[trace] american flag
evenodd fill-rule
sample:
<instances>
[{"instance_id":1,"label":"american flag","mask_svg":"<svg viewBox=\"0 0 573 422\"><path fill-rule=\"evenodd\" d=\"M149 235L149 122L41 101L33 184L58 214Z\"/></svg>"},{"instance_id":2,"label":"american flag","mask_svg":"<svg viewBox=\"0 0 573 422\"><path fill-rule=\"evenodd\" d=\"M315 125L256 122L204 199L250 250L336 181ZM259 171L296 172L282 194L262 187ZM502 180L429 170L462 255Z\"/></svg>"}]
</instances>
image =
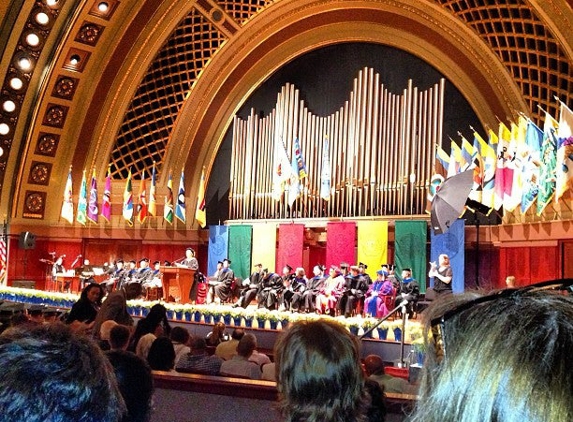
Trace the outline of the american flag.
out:
<instances>
[{"instance_id":1,"label":"american flag","mask_svg":"<svg viewBox=\"0 0 573 422\"><path fill-rule=\"evenodd\" d=\"M0 234L0 285L6 285L7 279L7 249L6 236L4 231L5 229L4 227L2 234Z\"/></svg>"}]
</instances>

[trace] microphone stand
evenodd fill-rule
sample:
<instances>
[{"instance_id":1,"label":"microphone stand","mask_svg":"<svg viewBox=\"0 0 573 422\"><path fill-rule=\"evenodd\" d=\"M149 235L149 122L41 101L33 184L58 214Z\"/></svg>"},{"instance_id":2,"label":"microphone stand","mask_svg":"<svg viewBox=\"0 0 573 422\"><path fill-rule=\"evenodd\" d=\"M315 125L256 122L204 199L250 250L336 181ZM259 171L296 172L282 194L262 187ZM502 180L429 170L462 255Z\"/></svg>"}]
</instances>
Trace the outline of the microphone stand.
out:
<instances>
[{"instance_id":1,"label":"microphone stand","mask_svg":"<svg viewBox=\"0 0 573 422\"><path fill-rule=\"evenodd\" d=\"M378 320L378 322L372 327L362 334L359 338L361 340L375 329L381 324L392 316L396 313L401 310L402 312L402 334L400 344L400 358L399 367L402 368L405 366L404 361L404 347L405 331L407 316L407 312L406 307L409 302L405 299L401 304L392 310L384 317Z\"/></svg>"}]
</instances>

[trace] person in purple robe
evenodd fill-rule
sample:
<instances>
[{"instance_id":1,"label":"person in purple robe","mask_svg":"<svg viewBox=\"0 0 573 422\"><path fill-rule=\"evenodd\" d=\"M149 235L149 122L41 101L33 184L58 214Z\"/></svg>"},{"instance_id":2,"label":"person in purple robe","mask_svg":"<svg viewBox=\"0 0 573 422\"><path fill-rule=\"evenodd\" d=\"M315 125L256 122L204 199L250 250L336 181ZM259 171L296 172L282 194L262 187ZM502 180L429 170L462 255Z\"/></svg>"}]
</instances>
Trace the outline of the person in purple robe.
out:
<instances>
[{"instance_id":1,"label":"person in purple robe","mask_svg":"<svg viewBox=\"0 0 573 422\"><path fill-rule=\"evenodd\" d=\"M389 273L388 269L383 267L383 268L377 271L377 279L370 285L366 294L365 305L365 311L368 316L379 318L386 316L389 312L387 305L385 300L387 296L393 296L394 292L394 288L390 279L389 278Z\"/></svg>"}]
</instances>

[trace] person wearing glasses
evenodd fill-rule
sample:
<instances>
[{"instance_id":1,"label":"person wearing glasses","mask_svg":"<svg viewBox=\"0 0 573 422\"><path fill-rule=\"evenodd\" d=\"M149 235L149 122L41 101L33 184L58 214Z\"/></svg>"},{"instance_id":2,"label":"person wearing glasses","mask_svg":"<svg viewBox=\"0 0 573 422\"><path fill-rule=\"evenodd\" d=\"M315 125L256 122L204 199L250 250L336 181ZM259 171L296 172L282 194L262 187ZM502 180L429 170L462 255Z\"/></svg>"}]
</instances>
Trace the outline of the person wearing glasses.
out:
<instances>
[{"instance_id":1,"label":"person wearing glasses","mask_svg":"<svg viewBox=\"0 0 573 422\"><path fill-rule=\"evenodd\" d=\"M410 422L466 422L481 421L512 422L517 421L540 422L563 422L573 420L573 372L571 368L571 352L573 348L573 298L571 294L573 278L540 283L516 289L503 289L482 297L476 292L439 298L424 312L428 322L426 332L431 329L431 337L426 335L426 355L420 388L420 398Z\"/></svg>"},{"instance_id":2,"label":"person wearing glasses","mask_svg":"<svg viewBox=\"0 0 573 422\"><path fill-rule=\"evenodd\" d=\"M449 256L446 254L439 254L438 265L433 262L431 264L431 268L427 276L434 278L434 285L433 289L437 295L441 295L445 294L452 293L452 288L453 272L450 263Z\"/></svg>"}]
</instances>

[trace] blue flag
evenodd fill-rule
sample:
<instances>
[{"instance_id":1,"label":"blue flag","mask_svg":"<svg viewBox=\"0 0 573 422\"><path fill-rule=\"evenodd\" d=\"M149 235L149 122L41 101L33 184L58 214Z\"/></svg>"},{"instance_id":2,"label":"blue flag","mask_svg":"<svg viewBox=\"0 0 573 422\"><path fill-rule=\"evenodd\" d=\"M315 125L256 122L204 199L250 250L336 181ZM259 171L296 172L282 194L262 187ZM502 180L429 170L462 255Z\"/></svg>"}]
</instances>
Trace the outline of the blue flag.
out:
<instances>
[{"instance_id":1,"label":"blue flag","mask_svg":"<svg viewBox=\"0 0 573 422\"><path fill-rule=\"evenodd\" d=\"M185 197L184 176L184 172L182 171L179 185L179 189L177 197L177 203L175 209L175 215L181 222L185 223L186 219L185 204Z\"/></svg>"}]
</instances>

